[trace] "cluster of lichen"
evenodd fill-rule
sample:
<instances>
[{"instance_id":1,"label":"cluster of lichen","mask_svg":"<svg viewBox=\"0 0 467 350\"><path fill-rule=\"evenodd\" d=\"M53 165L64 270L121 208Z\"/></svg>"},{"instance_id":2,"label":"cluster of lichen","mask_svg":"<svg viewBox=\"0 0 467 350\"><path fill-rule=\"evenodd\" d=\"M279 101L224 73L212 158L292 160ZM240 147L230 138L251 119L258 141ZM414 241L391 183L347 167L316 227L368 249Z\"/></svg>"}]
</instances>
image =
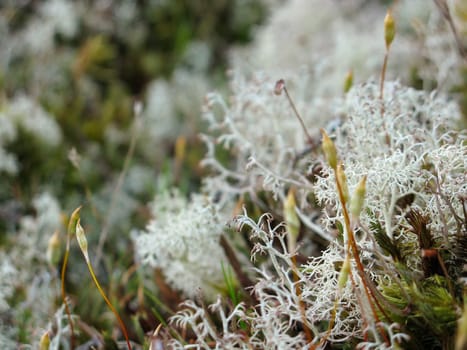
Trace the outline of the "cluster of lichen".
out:
<instances>
[{"instance_id":1,"label":"cluster of lichen","mask_svg":"<svg viewBox=\"0 0 467 350\"><path fill-rule=\"evenodd\" d=\"M45 349L76 348L217 348L236 349L361 348L461 349L467 342L466 284L467 242L466 134L459 113L466 120L467 83L464 41L467 23L462 2L437 0L427 6L425 0L323 2L319 0L261 1L124 1L69 2L61 0L8 3L0 8L0 44L9 49L0 53L0 173L0 347L29 346ZM266 25L255 27L269 10ZM224 97L228 79L230 97Z\"/></svg>"},{"instance_id":2,"label":"cluster of lichen","mask_svg":"<svg viewBox=\"0 0 467 350\"><path fill-rule=\"evenodd\" d=\"M147 116L135 115L136 104L147 105L151 99L149 87L156 79L170 86L173 76L190 79L190 74L210 82L224 82L223 73L227 65L226 49L235 44L241 45L249 41L253 26L261 22L265 14L265 4L252 2L222 1L211 4L205 1L128 1L124 0L81 2L46 0L23 2L7 1L0 6L0 41L3 48L0 57L0 208L0 248L9 257L1 260L5 278L6 311L2 308L0 316L0 334L8 334L20 344L37 344L39 329L46 330L49 322L55 327L53 312L60 313L61 296L57 294L58 273L63 262L64 236L68 212L82 203L87 225L97 232L110 231L105 250L110 246L112 253L105 254L106 269L101 266L98 274L119 287L111 291L113 300L122 299L125 294L133 295L140 286L136 277L126 286L120 280L122 272L132 265L130 230L145 224L148 216L146 205L157 189L177 182L187 191L198 186L200 173L197 164L202 156L203 147L196 137L199 119L187 120L186 109L198 116L202 98L194 100L191 95L180 98L182 106L169 117L192 126L181 134L178 142L172 134L153 140L156 150L141 140ZM103 313L105 307L96 289L82 288L82 274L86 273L86 266L79 264L68 270L66 285L76 307L74 311L90 324L102 329L111 329L112 324ZM81 258L73 248L70 254L71 262L81 262ZM30 304L34 294L44 302L36 303L37 311ZM50 288L42 296L35 290L44 288L49 282ZM99 236L93 233L89 240L95 247ZM33 203L44 198L45 207L40 208ZM12 159L16 167L6 167L6 161ZM127 151L136 139L134 152ZM128 168L121 171L127 157ZM136 327L142 340L144 331ZM173 153L184 153L174 160ZM62 332L69 332L64 322ZM34 266L27 271L23 269L30 264ZM119 186L119 176L124 180ZM46 225L49 218L53 224Z\"/></svg>"}]
</instances>

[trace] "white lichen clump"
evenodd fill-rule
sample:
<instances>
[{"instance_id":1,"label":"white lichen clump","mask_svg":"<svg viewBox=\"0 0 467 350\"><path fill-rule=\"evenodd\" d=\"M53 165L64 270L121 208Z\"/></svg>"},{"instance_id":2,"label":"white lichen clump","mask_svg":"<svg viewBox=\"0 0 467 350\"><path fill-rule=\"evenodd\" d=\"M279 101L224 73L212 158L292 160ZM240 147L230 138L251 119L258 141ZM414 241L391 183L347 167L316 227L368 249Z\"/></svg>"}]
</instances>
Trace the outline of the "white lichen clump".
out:
<instances>
[{"instance_id":1,"label":"white lichen clump","mask_svg":"<svg viewBox=\"0 0 467 350\"><path fill-rule=\"evenodd\" d=\"M238 73L233 73L231 82L232 94L227 102L218 92L207 95L204 117L209 122L209 134L203 135L208 151L202 164L214 172L211 176L204 179L206 189L213 194L222 195L225 200L239 194L249 194L254 197L257 192L263 188L277 195L283 190L284 185L293 184L306 187L305 173L310 161L306 159L296 164L298 154L308 148L306 135L296 118L290 105L285 96L278 96L274 94L275 79L264 73L258 73L248 79ZM286 77L288 89L293 93L296 106L301 113L305 126L310 127L312 136L317 136L319 127L325 127L339 112L339 104L332 101L341 99L313 98L313 85L309 73L304 70ZM226 150L235 160L226 165L217 159L215 149L219 146ZM314 130L310 126L318 126Z\"/></svg>"},{"instance_id":2,"label":"white lichen clump","mask_svg":"<svg viewBox=\"0 0 467 350\"><path fill-rule=\"evenodd\" d=\"M395 224L390 219L397 212L396 203L399 198L409 194L414 195L416 208L433 218L432 225L438 229L441 225L441 219L432 195L439 192L455 206L457 215L461 214L459 198L467 193L465 169L467 164L466 149L463 143L466 136L454 131L460 118L460 113L455 103L436 93L427 93L402 86L392 82L385 85L383 104L379 97L379 87L373 83L363 84L352 89L346 97L346 116L342 125L336 131L335 143L342 160L351 193L362 177L367 176L366 186L367 190L366 205L370 214L363 213L361 219L368 225L374 215L385 222L387 234L392 237ZM314 191L320 204L334 210L336 217L340 216L334 176L330 168L325 168L314 187ZM335 223L329 210L324 224L328 229ZM455 224L451 216L450 225Z\"/></svg>"},{"instance_id":3,"label":"white lichen clump","mask_svg":"<svg viewBox=\"0 0 467 350\"><path fill-rule=\"evenodd\" d=\"M12 247L8 253L8 257L2 257L0 267L1 286L0 297L0 311L4 316L16 320L25 320L22 326L28 333L36 335L42 331L55 311L56 302L60 295L58 273L48 260L46 253L49 239L55 231L62 229L62 219L60 206L56 198L48 192L44 192L37 195L32 201L32 205L37 215L22 216L19 229L11 239ZM11 341L17 341L14 337L17 330L18 322L13 322L11 329ZM15 307L9 307L8 301L19 289L22 293L16 293Z\"/></svg>"},{"instance_id":4,"label":"white lichen clump","mask_svg":"<svg viewBox=\"0 0 467 350\"><path fill-rule=\"evenodd\" d=\"M449 98L445 88L457 82L453 74L460 66L460 56L446 35L450 32L439 13L423 10L421 2L405 2L395 9L399 27L398 44L391 52L387 78L382 86L374 81L380 74L384 41L363 38L359 26L367 24L368 15L373 18L371 35L383 37L383 27L377 15L381 9L377 5L364 7L357 1L344 5L296 0L280 6L267 25L259 30L253 46L233 53L234 68L231 77L231 94L228 99L217 93L207 95L204 114L210 130L202 136L208 150L203 163L213 174L204 179L204 189L222 205L240 198L271 214L245 213L234 220L234 227L247 232L252 245L251 257L256 264L256 281L250 290L256 303L251 310L241 303L228 314L217 303L212 305L212 315L223 320L222 329L214 327L205 308L190 302L185 303L185 309L172 318L173 325L193 328L198 346L210 343L231 348L249 348L231 329L241 322L249 330L248 343L261 348L304 348L312 344L321 349L327 342L342 343L356 340L360 349L395 348L411 340L405 325L381 317L375 310L379 293L384 296L390 283L398 286L400 292L418 287L401 287L427 273L423 264L425 252L409 215L416 215L426 221L426 231L438 247L455 250L461 233L467 189L467 152L465 131L457 131L461 114L455 101ZM319 128L325 129L332 137L350 195L363 178L367 179L363 207L346 228L342 202L339 198L334 172L320 151ZM297 250L309 259L297 268L293 257L296 252L287 243L287 226L279 223L281 206L290 188L294 188L297 198L296 210L305 234ZM375 239L375 227L410 255L401 257L412 275L406 279L394 273L397 257L390 256ZM436 91L417 90L405 85L407 74L395 68L417 65L424 59L436 68L431 72L423 70L417 71L424 84L430 81L439 84ZM274 94L275 83L283 79L305 125L305 132L284 94ZM307 247L314 233L328 241L327 248L317 256L307 255ZM318 19L320 29L301 30L306 26L314 26L315 22L307 19L307 9L317 5L324 6ZM354 69L359 82L347 92L343 90L345 69ZM356 257L346 247L350 228L358 232L355 242L359 261L364 261L363 267L358 266ZM450 60L444 66L437 57L445 50ZM298 323L309 329L311 336L297 330ZM358 13L356 24L349 22L350 13ZM408 44L415 38L413 29L420 35L416 45ZM350 265L347 278L342 267L347 260ZM174 348L183 347L178 341L172 340ZM435 53L436 44L443 49Z\"/></svg>"},{"instance_id":5,"label":"white lichen clump","mask_svg":"<svg viewBox=\"0 0 467 350\"><path fill-rule=\"evenodd\" d=\"M342 122L332 131L339 158L344 167L350 194L363 176L367 176L365 204L359 222L364 232L369 232L368 227L376 220L381 223L387 235L416 245L416 236L401 227L408 227L407 220L398 200L407 195L414 195L410 209L430 218L429 227L435 239L449 243L457 238L459 221L462 216L462 200L467 194L466 180L467 152L464 133L454 131L460 115L457 105L436 92L428 93L403 86L397 82L389 82L384 85L384 94L381 100L379 85L369 82L354 87L338 105L331 107L342 112ZM368 299L361 277L352 262L353 282L339 287L340 269L346 257L344 246L335 238L318 257L312 257L298 269L294 268L293 254L286 245L284 225L273 226L273 215L264 215L256 222L245 213L236 219L235 224L250 231L250 241L255 242L251 255L253 260L259 255L268 257L257 271L257 280L252 292L258 302L253 313L234 310L231 317L240 319L256 331L249 339L249 343L268 348L298 348L306 346L307 342L303 334L295 332L294 325L305 322L314 334L313 343L318 344L323 337L332 342L344 342L350 339L370 337L360 343L359 348L391 347L409 339L408 335L400 331L401 325L393 322L380 322L371 312L373 300ZM204 163L211 165L218 175L206 182L219 196L264 191L284 197L284 186L270 186L266 180L273 174L277 174L277 184L293 185L305 196L314 195L323 209L321 221L327 237L336 237L336 224L344 221L333 172L320 154L318 159L323 165L320 174L313 183L284 165L283 160L291 162L296 151L304 146L300 128L296 127L294 138L292 121L274 117L274 110L281 116L280 102L260 88L269 89L269 85L258 85L256 96L238 93L230 108L218 100L213 99L224 108L222 123L210 118L212 124L227 132L217 137L217 142L234 151L237 157L234 171L225 168L213 158L213 147ZM209 330L201 310L193 304L172 319L175 324L194 327L200 345L208 339L234 347L238 339L214 329ZM388 277L389 266L372 237L366 233L356 241L370 281L392 280L395 276ZM407 263L414 272L421 274L420 256L407 257ZM269 128L259 120L254 128L248 128L246 123L255 117L269 119ZM248 157L262 160L263 166L253 168L248 166ZM333 321L332 329L319 331L319 323ZM296 212L305 211L311 204L303 201L297 205ZM300 282L301 298L297 296L296 282L291 277L295 272ZM388 337L385 341L381 336L382 328ZM206 137L207 142L214 147L213 139Z\"/></svg>"},{"instance_id":6,"label":"white lichen clump","mask_svg":"<svg viewBox=\"0 0 467 350\"><path fill-rule=\"evenodd\" d=\"M176 289L182 291L185 296L194 297L200 293L209 297L213 296L222 284L223 278L222 268L227 263L219 242L220 236L223 232L227 218L221 211L219 207L208 198L202 195L193 195L189 201L179 193L175 191L157 197L152 207L153 220L149 223L145 231L135 237L136 253L138 259L142 264L161 269L167 281Z\"/></svg>"},{"instance_id":7,"label":"white lichen clump","mask_svg":"<svg viewBox=\"0 0 467 350\"><path fill-rule=\"evenodd\" d=\"M62 134L60 128L52 115L48 113L35 101L31 98L25 95L18 95L9 100L7 99L4 103L0 104L0 171L14 176L18 171L20 166L18 163L16 155L10 152L5 149L8 145L18 139L20 129L27 134L27 136L32 137L39 141L42 145L56 147L62 142Z\"/></svg>"}]
</instances>

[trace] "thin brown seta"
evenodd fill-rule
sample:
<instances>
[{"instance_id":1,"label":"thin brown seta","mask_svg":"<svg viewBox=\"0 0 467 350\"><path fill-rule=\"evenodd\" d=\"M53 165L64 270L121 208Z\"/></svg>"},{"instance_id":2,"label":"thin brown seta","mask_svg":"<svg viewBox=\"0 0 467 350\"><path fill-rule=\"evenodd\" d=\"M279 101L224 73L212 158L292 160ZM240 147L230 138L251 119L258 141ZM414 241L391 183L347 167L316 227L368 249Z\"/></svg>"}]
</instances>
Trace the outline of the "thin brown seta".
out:
<instances>
[{"instance_id":1,"label":"thin brown seta","mask_svg":"<svg viewBox=\"0 0 467 350\"><path fill-rule=\"evenodd\" d=\"M114 306L113 306L100 285L94 272L92 266L89 256L88 251L87 241L83 227L81 226L79 217L78 215L75 232L77 240L80 248L83 254L92 278L99 292L103 298L105 302L115 316L119 324L126 341L128 349L132 350L128 334L126 327Z\"/></svg>"},{"instance_id":2,"label":"thin brown seta","mask_svg":"<svg viewBox=\"0 0 467 350\"><path fill-rule=\"evenodd\" d=\"M307 341L310 345L313 341L313 335L306 318L306 307L302 297L302 291L300 283L300 279L296 256L297 242L300 232L300 220L296 212L295 188L291 187L288 192L288 194L283 204L283 213L287 231L287 244L289 251L294 254L291 257L291 264L296 296L297 296L303 327Z\"/></svg>"},{"instance_id":3,"label":"thin brown seta","mask_svg":"<svg viewBox=\"0 0 467 350\"><path fill-rule=\"evenodd\" d=\"M68 320L70 327L70 348L73 349L74 347L74 331L73 322L71 317L71 313L70 309L68 305L65 287L65 277L70 248L71 239L75 236L76 224L79 218L79 212L82 206L80 206L74 210L69 220L67 230L67 236L66 249L62 266L61 273L61 290L62 300L65 306L65 310Z\"/></svg>"},{"instance_id":4,"label":"thin brown seta","mask_svg":"<svg viewBox=\"0 0 467 350\"><path fill-rule=\"evenodd\" d=\"M281 79L277 81L275 85L274 92L276 95L280 95L283 90L296 116L300 123L304 133L307 139L307 143L310 145L314 144L313 138L311 136L308 132L303 120L298 111L289 93L285 83L284 79Z\"/></svg>"},{"instance_id":5,"label":"thin brown seta","mask_svg":"<svg viewBox=\"0 0 467 350\"><path fill-rule=\"evenodd\" d=\"M380 86L380 96L379 96L381 104L381 115L385 137L386 144L390 147L390 138L384 118L385 109L384 104L384 85L387 68L388 61L390 48L395 36L396 31L394 18L392 15L392 11L393 10L389 9L384 20L384 30L385 44L386 48L383 62L383 66L381 71Z\"/></svg>"},{"instance_id":6,"label":"thin brown seta","mask_svg":"<svg viewBox=\"0 0 467 350\"><path fill-rule=\"evenodd\" d=\"M140 127L140 122L142 111L142 107L141 103L137 102L134 107L134 120L130 142L130 143L124 162L123 167L120 173L114 190L111 195L110 204L108 209L107 214L99 239L97 248L95 262L98 266L102 257L104 245L107 239L110 230L111 220L110 221L111 214L114 210L115 206L117 203L118 195L120 194L124 179L129 168L135 149Z\"/></svg>"},{"instance_id":7,"label":"thin brown seta","mask_svg":"<svg viewBox=\"0 0 467 350\"><path fill-rule=\"evenodd\" d=\"M296 255L291 257L292 265L292 269L293 277L296 288L296 294L298 299L300 311L304 332L308 343L311 344L313 341L313 334L310 328L307 323L306 314L306 307L302 297L302 290L300 284L300 279L297 266Z\"/></svg>"},{"instance_id":8,"label":"thin brown seta","mask_svg":"<svg viewBox=\"0 0 467 350\"><path fill-rule=\"evenodd\" d=\"M323 149L327 159L334 171L336 180L336 185L339 201L341 204L344 221L344 226L347 238L345 250L346 254L346 261L350 263L350 258L352 258L356 265L357 272L363 284L363 289L365 293L374 319L376 324L380 322L376 307L384 317L390 320L389 316L384 309L378 299L376 289L366 275L364 267L360 257L360 253L351 224L350 214L347 208L348 200L343 187L347 185L340 182L346 177L338 176L337 172L341 166L338 162L337 152L333 143L323 129L320 130L323 136ZM338 302L337 299L334 305L333 314L326 335L321 339L320 344L324 344L329 335L337 317L337 308ZM344 265L341 271L341 276L345 274L345 279L339 282L339 288L343 288L347 279L347 274L354 281L352 270L349 264L349 270L345 271L346 262ZM386 332L381 328L381 334L384 340L389 343ZM362 198L359 198L361 208L352 210L354 216L361 210ZM364 186L366 181L366 177L364 177L361 182ZM353 194L354 197L358 194Z\"/></svg>"}]
</instances>

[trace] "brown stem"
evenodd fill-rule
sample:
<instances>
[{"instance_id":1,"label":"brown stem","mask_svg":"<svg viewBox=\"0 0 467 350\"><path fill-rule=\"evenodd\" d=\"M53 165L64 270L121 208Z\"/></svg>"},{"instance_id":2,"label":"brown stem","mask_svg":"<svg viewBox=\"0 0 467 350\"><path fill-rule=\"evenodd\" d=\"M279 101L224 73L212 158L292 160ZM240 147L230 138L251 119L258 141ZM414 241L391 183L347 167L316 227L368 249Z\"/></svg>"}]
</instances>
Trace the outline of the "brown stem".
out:
<instances>
[{"instance_id":1,"label":"brown stem","mask_svg":"<svg viewBox=\"0 0 467 350\"><path fill-rule=\"evenodd\" d=\"M379 323L380 321L376 311L375 306L372 302L373 301L386 318L390 319L382 307L377 298L370 287L371 282L367 278L363 265L360 259L358 247L351 226L350 221L350 217L346 207L346 202L342 188L336 176L336 183L340 202L342 207L344 219L345 226L348 234L348 243L357 266L357 270L362 280L364 288L365 293L367 296L369 303L371 309L376 323ZM382 332L383 338L384 336L386 342L389 342L385 333L386 332Z\"/></svg>"},{"instance_id":2,"label":"brown stem","mask_svg":"<svg viewBox=\"0 0 467 350\"><path fill-rule=\"evenodd\" d=\"M70 328L70 349L73 350L74 348L74 329L73 322L71 316L71 312L68 305L66 292L65 289L65 276L69 253L69 249L68 248L65 254L61 272L61 293L63 302L65 306L65 310ZM67 246L69 247L69 242L68 240Z\"/></svg>"},{"instance_id":3,"label":"brown stem","mask_svg":"<svg viewBox=\"0 0 467 350\"><path fill-rule=\"evenodd\" d=\"M69 219L67 230L67 235L66 248L63 262L61 272L61 293L67 316L70 327L70 333L71 331L70 340L70 346L71 350L75 349L74 348L74 329L72 320L71 316L71 312L68 306L66 293L65 288L65 278L70 249L71 239L75 235L76 229L76 224L79 217L79 213L82 207L80 206L74 210Z\"/></svg>"},{"instance_id":4,"label":"brown stem","mask_svg":"<svg viewBox=\"0 0 467 350\"><path fill-rule=\"evenodd\" d=\"M294 112L294 113L299 121L307 139L307 143L311 145L315 144L314 143L313 139L309 133L308 132L303 120L298 111L290 95L283 79L280 79L280 80L276 82L276 88L275 90L277 94L280 94L281 89L282 90L284 91L289 102Z\"/></svg>"},{"instance_id":5,"label":"brown stem","mask_svg":"<svg viewBox=\"0 0 467 350\"><path fill-rule=\"evenodd\" d=\"M445 264L438 250L436 250L436 255L441 268L446 278L446 279L448 286L449 291L453 298L454 300L455 298L455 294L449 274Z\"/></svg>"},{"instance_id":6,"label":"brown stem","mask_svg":"<svg viewBox=\"0 0 467 350\"><path fill-rule=\"evenodd\" d=\"M124 180L130 165L135 150L137 138L139 131L139 114L136 113L131 136L130 143L124 162L123 167L118 177L116 185L112 193L108 210L99 239L96 253L95 264L96 266L100 264L100 261L102 257L105 242L110 231L111 223L111 216L117 203L117 200L122 188Z\"/></svg>"},{"instance_id":7,"label":"brown stem","mask_svg":"<svg viewBox=\"0 0 467 350\"><path fill-rule=\"evenodd\" d=\"M384 84L387 67L389 52L387 48L384 58L380 81L380 97L379 95L381 106L381 113L382 123L385 134L385 141L388 146L390 146L390 138L387 129L384 117L385 112L384 101Z\"/></svg>"},{"instance_id":8,"label":"brown stem","mask_svg":"<svg viewBox=\"0 0 467 350\"><path fill-rule=\"evenodd\" d=\"M301 296L302 290L301 291L300 280L297 268L296 256L291 256L292 264L293 279L295 283L296 287L296 293L299 300L299 304L300 312L302 320L303 327L307 341L307 342L311 344L313 340L313 335L310 329L307 324L306 315L306 308L303 300Z\"/></svg>"}]
</instances>

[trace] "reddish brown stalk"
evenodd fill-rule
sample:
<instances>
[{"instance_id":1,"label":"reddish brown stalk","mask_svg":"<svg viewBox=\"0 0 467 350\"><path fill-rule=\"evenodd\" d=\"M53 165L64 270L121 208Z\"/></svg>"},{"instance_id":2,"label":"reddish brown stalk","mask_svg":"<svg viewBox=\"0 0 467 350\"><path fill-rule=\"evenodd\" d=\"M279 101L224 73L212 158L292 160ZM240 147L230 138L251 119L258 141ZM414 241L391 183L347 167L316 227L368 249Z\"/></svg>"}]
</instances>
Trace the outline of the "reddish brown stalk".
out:
<instances>
[{"instance_id":1,"label":"reddish brown stalk","mask_svg":"<svg viewBox=\"0 0 467 350\"><path fill-rule=\"evenodd\" d=\"M395 33L395 26L394 19L392 16L391 9L389 9L385 18L384 23L384 29L386 49L384 58L383 65L381 72L380 89L381 112L381 116L383 124L382 123L385 134L385 140L388 146L390 145L390 139L389 135L384 118L385 111L384 104L384 84L387 67L390 47L394 39Z\"/></svg>"},{"instance_id":2,"label":"reddish brown stalk","mask_svg":"<svg viewBox=\"0 0 467 350\"><path fill-rule=\"evenodd\" d=\"M92 278L99 292L108 306L116 317L124 336L127 344L128 350L132 350L132 347L130 342L128 333L125 325L114 306L113 306L100 285L94 272L91 264L89 260L87 259L86 258L86 262Z\"/></svg>"},{"instance_id":3,"label":"reddish brown stalk","mask_svg":"<svg viewBox=\"0 0 467 350\"><path fill-rule=\"evenodd\" d=\"M73 350L74 348L74 328L71 316L71 312L68 305L66 293L65 289L65 285L64 281L65 281L66 268L68 260L68 250L65 254L61 272L61 293L63 302L65 306L65 310L70 328L70 349Z\"/></svg>"},{"instance_id":4,"label":"reddish brown stalk","mask_svg":"<svg viewBox=\"0 0 467 350\"><path fill-rule=\"evenodd\" d=\"M102 257L103 253L104 245L110 232L111 222L111 214L114 210L117 203L118 196L120 195L124 180L130 166L131 161L133 157L136 145L137 138L138 136L141 110L138 103L135 107L135 117L131 135L130 142L124 161L123 167L118 177L117 182L113 191L111 195L110 202L106 217L102 227L102 230L100 235L96 252L95 265L98 266Z\"/></svg>"},{"instance_id":5,"label":"reddish brown stalk","mask_svg":"<svg viewBox=\"0 0 467 350\"><path fill-rule=\"evenodd\" d=\"M314 144L313 138L311 136L308 132L303 120L298 111L291 97L288 92L288 90L283 79L281 79L276 82L275 90L274 91L276 95L280 95L283 90L296 116L300 123L304 133L307 139L307 142L310 146Z\"/></svg>"},{"instance_id":6,"label":"reddish brown stalk","mask_svg":"<svg viewBox=\"0 0 467 350\"><path fill-rule=\"evenodd\" d=\"M368 322L366 317L364 316L366 315L362 315L362 329L367 329L368 325ZM353 288L356 288L356 283L354 277L352 273L349 274L349 275ZM360 305L360 307L363 307L363 302L362 302L360 297L358 297L358 301ZM364 334L364 341L366 341L368 340L366 331Z\"/></svg>"},{"instance_id":7,"label":"reddish brown stalk","mask_svg":"<svg viewBox=\"0 0 467 350\"><path fill-rule=\"evenodd\" d=\"M310 345L311 344L313 340L313 336L312 332L308 326L307 324L306 315L306 308L303 300L301 296L302 292L300 284L300 279L298 274L297 267L296 257L295 255L291 257L292 263L293 280L294 280L296 287L296 294L299 300L299 304L300 312L302 320L303 327L307 341Z\"/></svg>"},{"instance_id":8,"label":"reddish brown stalk","mask_svg":"<svg viewBox=\"0 0 467 350\"><path fill-rule=\"evenodd\" d=\"M438 250L436 250L436 255L441 268L446 278L446 279L448 286L449 291L453 298L454 301L455 299L455 294L449 274L446 266Z\"/></svg>"},{"instance_id":9,"label":"reddish brown stalk","mask_svg":"<svg viewBox=\"0 0 467 350\"><path fill-rule=\"evenodd\" d=\"M389 146L390 144L390 139L384 118L385 111L384 102L384 84L386 71L387 67L388 57L388 51L386 51L383 63L382 71L381 72L380 91L380 95L379 97L381 105L380 114L381 112L382 123L385 134L385 140L387 145Z\"/></svg>"},{"instance_id":10,"label":"reddish brown stalk","mask_svg":"<svg viewBox=\"0 0 467 350\"><path fill-rule=\"evenodd\" d=\"M126 342L129 350L132 350L128 334L126 327L114 306L110 302L100 284L94 272L88 252L88 244L85 232L83 228L80 223L79 215L77 215L77 220L75 230L76 239L84 257L93 281L102 297L107 305L115 316L118 322L125 337Z\"/></svg>"},{"instance_id":11,"label":"reddish brown stalk","mask_svg":"<svg viewBox=\"0 0 467 350\"><path fill-rule=\"evenodd\" d=\"M63 302L65 306L65 310L70 327L70 333L71 331L70 340L70 348L73 349L74 347L74 329L72 320L71 316L71 312L68 305L66 293L65 288L65 278L70 248L71 240L75 234L76 228L76 223L79 217L79 212L81 209L81 205L78 208L74 210L70 217L68 224L67 231L67 237L66 248L63 262L61 272L61 294Z\"/></svg>"},{"instance_id":12,"label":"reddish brown stalk","mask_svg":"<svg viewBox=\"0 0 467 350\"><path fill-rule=\"evenodd\" d=\"M367 296L369 303L371 309L376 323L379 323L380 321L376 311L375 307L372 302L373 301L376 305L380 311L386 318L390 319L382 307L377 298L373 293L372 288L369 287L367 278L365 273L363 264L360 259L358 246L357 245L350 222L350 217L346 207L346 203L341 185L338 180L336 182L337 188L340 202L341 202L346 230L348 234L348 246L351 250L353 254L354 259L357 266L357 270L362 280L365 292ZM386 342L389 343L385 332L382 332L383 338L384 336Z\"/></svg>"},{"instance_id":13,"label":"reddish brown stalk","mask_svg":"<svg viewBox=\"0 0 467 350\"><path fill-rule=\"evenodd\" d=\"M342 166L339 162L336 149L334 144L325 131L321 128L322 138L322 148L326 158L330 166L334 171L335 179L339 201L341 204L344 218L345 230L347 234L345 261L340 273L339 280L339 291L345 286L347 274L351 274L350 258L353 255L357 267L357 271L360 275L369 304L376 323L380 322L375 308L375 304L378 308L387 319L390 319L379 302L376 289L372 283L367 277L365 273L364 267L360 259L359 251L351 225L349 213L347 209L347 202L348 192L345 175L343 171ZM352 215L358 216L363 206L363 200L365 192L365 188L366 176L364 176L357 187L351 203L351 209ZM333 318L337 317L334 309ZM382 332L386 341L387 341L386 334ZM330 331L333 323L331 323L328 332ZM337 308L337 298L334 307Z\"/></svg>"},{"instance_id":14,"label":"reddish brown stalk","mask_svg":"<svg viewBox=\"0 0 467 350\"><path fill-rule=\"evenodd\" d=\"M388 50L386 50L383 62L380 79L380 93L379 97L381 101L383 101L384 93L384 84L387 67L388 59ZM384 104L382 104L382 111L384 114Z\"/></svg>"}]
</instances>

